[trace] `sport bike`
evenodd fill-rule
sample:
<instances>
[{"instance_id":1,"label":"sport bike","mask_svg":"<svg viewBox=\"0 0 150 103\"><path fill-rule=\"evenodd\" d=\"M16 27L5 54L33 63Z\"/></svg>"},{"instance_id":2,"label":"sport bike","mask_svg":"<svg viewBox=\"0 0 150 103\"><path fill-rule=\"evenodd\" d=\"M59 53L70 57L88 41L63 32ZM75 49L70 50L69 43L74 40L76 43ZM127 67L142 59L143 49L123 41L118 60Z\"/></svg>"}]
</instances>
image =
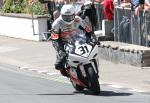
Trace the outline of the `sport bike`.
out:
<instances>
[{"instance_id":1,"label":"sport bike","mask_svg":"<svg viewBox=\"0 0 150 103\"><path fill-rule=\"evenodd\" d=\"M98 69L99 65L98 58L99 54L98 49L99 44L98 42L94 42L90 39L86 39L88 38L84 35L86 34L82 32L83 33L80 33L73 35L71 39L69 39L65 46L65 48L67 55L67 60L66 67L67 72L69 75L70 80L74 88L78 91L83 91L83 89L88 89L92 94L96 95L100 93L100 85L98 80L99 78L99 73Z\"/></svg>"}]
</instances>

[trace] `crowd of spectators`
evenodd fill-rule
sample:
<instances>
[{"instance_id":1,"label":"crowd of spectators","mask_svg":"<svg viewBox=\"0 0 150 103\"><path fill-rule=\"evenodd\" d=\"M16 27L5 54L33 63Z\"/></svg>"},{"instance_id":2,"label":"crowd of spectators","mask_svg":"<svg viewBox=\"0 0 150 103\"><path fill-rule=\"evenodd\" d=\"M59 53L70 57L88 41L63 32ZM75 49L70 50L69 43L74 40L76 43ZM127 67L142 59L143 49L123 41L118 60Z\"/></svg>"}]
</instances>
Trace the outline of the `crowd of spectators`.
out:
<instances>
[{"instance_id":1,"label":"crowd of spectators","mask_svg":"<svg viewBox=\"0 0 150 103\"><path fill-rule=\"evenodd\" d=\"M100 25L102 24L102 20L98 20L101 19L107 19L107 20L115 22L114 20L115 18L114 19L115 15L114 17L115 11L114 12L115 8L115 5L117 8L117 6L124 9L127 8L134 12L133 16L134 15L138 16L140 11L145 10L150 10L150 0L55 0L55 10L53 12L53 20L54 20L59 16L60 8L61 8L63 4L68 3L78 3L82 6L77 6L82 9L77 9L79 10L76 14L76 15L80 15L82 19L85 19L84 15L88 16L89 20L91 23L92 28L94 28L93 30L95 30L95 28L97 25L97 24ZM91 9L90 9L85 12L85 6L87 1L90 1L92 5L91 4ZM95 4L101 4L99 5L103 8L97 8ZM130 18L131 17L127 18L130 19ZM98 17L96 16L99 15ZM105 16L100 16L103 15ZM130 26L129 22L128 23ZM50 7L52 7L51 5ZM102 29L101 27L100 29Z\"/></svg>"}]
</instances>

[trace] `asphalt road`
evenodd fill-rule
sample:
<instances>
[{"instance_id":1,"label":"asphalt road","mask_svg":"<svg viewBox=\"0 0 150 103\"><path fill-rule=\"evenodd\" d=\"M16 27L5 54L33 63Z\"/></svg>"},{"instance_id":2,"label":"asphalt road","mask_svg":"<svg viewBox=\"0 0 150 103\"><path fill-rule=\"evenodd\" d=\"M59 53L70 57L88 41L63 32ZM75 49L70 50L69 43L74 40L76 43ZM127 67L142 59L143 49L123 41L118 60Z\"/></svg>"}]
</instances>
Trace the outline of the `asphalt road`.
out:
<instances>
[{"instance_id":1,"label":"asphalt road","mask_svg":"<svg viewBox=\"0 0 150 103\"><path fill-rule=\"evenodd\" d=\"M0 103L70 103L98 103L150 103L150 94L145 94L128 91L125 89L118 89L105 85L101 85L101 90L102 88L101 94L97 96L89 95L88 95L86 90L80 93L76 93L67 78L63 78L61 75L53 76L48 75L44 74L39 74L31 71L21 70L16 67L9 65L0 64Z\"/></svg>"}]
</instances>

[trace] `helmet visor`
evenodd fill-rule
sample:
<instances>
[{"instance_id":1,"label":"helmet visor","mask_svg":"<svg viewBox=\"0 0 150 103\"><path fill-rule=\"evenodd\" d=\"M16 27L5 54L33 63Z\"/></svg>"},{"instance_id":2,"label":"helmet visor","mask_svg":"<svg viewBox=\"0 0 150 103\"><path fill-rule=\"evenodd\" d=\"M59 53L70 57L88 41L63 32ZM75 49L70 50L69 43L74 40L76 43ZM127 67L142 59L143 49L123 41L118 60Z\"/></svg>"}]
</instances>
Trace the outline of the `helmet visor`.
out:
<instances>
[{"instance_id":1,"label":"helmet visor","mask_svg":"<svg viewBox=\"0 0 150 103\"><path fill-rule=\"evenodd\" d=\"M75 19L75 15L74 14L72 15L62 15L62 19L67 22L70 22L74 20Z\"/></svg>"}]
</instances>

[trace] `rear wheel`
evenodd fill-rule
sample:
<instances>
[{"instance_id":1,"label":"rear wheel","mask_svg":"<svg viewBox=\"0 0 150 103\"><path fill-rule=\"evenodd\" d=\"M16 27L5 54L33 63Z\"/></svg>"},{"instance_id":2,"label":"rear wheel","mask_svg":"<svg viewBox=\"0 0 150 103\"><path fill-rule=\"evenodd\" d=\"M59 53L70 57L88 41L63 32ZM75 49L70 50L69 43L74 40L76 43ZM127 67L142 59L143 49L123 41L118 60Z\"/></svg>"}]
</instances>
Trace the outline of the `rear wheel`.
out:
<instances>
[{"instance_id":1,"label":"rear wheel","mask_svg":"<svg viewBox=\"0 0 150 103\"><path fill-rule=\"evenodd\" d=\"M96 95L100 94L100 87L98 79L98 76L96 72L95 74L95 72L92 65L88 65L87 70L86 68L88 76L87 79L88 77L88 86L90 90L91 90L94 95Z\"/></svg>"}]
</instances>

